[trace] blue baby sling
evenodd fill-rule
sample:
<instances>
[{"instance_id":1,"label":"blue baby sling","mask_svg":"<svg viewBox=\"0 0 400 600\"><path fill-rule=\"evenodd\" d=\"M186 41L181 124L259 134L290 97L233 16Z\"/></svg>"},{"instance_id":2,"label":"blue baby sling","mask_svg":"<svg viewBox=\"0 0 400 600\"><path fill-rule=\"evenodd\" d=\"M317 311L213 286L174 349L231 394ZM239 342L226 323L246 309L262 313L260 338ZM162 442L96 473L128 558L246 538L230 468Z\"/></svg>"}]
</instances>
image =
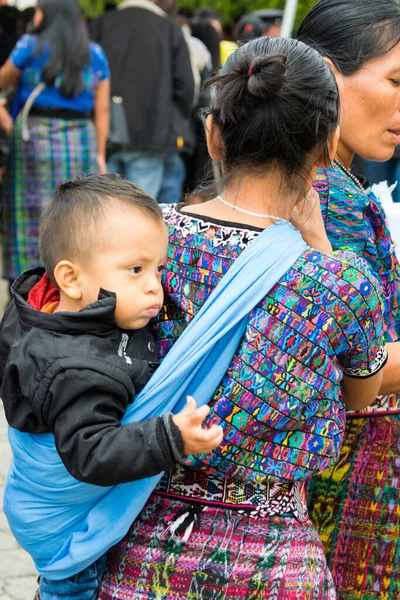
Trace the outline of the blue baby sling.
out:
<instances>
[{"instance_id":1,"label":"blue baby sling","mask_svg":"<svg viewBox=\"0 0 400 600\"><path fill-rule=\"evenodd\" d=\"M9 438L13 453L13 460L8 474L4 497L4 508L10 527L18 542L32 557L40 574L55 580L67 578L86 568L124 536L142 509L162 475L105 488L76 481L66 470L56 450L52 434L31 435L9 427ZM175 344L143 391L128 408L122 423L137 422L170 411L175 413L182 409L189 394L195 398L198 406L209 403L230 364L246 328L249 314L254 308L307 248L299 232L286 222L269 226L241 253Z\"/></svg>"}]
</instances>

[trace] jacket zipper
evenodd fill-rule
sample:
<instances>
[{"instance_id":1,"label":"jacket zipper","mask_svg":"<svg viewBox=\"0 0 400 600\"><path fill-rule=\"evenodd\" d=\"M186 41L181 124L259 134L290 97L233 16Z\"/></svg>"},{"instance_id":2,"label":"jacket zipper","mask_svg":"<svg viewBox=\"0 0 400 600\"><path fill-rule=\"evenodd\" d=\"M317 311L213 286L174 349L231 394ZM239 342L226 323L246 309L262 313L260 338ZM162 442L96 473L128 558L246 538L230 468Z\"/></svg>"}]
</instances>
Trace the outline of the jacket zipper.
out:
<instances>
[{"instance_id":1,"label":"jacket zipper","mask_svg":"<svg viewBox=\"0 0 400 600\"><path fill-rule=\"evenodd\" d=\"M124 333L123 332L119 346L118 352L118 356L125 358L126 363L131 365L132 361L130 357L126 355L126 349L129 341L129 337L128 334Z\"/></svg>"}]
</instances>

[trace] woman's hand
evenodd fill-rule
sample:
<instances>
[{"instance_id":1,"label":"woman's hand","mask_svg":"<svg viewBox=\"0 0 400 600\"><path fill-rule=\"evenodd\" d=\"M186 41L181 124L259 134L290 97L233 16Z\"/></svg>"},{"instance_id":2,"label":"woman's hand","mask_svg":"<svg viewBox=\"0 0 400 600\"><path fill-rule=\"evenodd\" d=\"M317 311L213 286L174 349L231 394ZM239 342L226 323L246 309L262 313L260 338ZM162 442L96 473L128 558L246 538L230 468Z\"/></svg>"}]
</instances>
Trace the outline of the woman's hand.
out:
<instances>
[{"instance_id":1,"label":"woman's hand","mask_svg":"<svg viewBox=\"0 0 400 600\"><path fill-rule=\"evenodd\" d=\"M293 225L299 230L305 242L311 247L326 253L332 253L332 247L328 239L325 228L321 211L319 195L315 190L311 189L305 198L297 202L292 212L290 220Z\"/></svg>"},{"instance_id":2,"label":"woman's hand","mask_svg":"<svg viewBox=\"0 0 400 600\"><path fill-rule=\"evenodd\" d=\"M97 154L96 161L97 159L97 164L99 171L100 174L107 174L107 167L105 157L101 154Z\"/></svg>"},{"instance_id":3,"label":"woman's hand","mask_svg":"<svg viewBox=\"0 0 400 600\"><path fill-rule=\"evenodd\" d=\"M4 130L7 135L11 135L13 127L13 120L10 114L5 107L6 105L6 99L4 98L0 100L0 129Z\"/></svg>"},{"instance_id":4,"label":"woman's hand","mask_svg":"<svg viewBox=\"0 0 400 600\"><path fill-rule=\"evenodd\" d=\"M214 425L207 429L202 428L202 423L211 410L206 405L199 408L196 407L196 403L193 398L188 396L185 408L179 413L173 416L173 420L181 432L184 443L184 451L185 455L209 454L215 448L220 444L223 438L223 431L221 426Z\"/></svg>"},{"instance_id":5,"label":"woman's hand","mask_svg":"<svg viewBox=\"0 0 400 600\"><path fill-rule=\"evenodd\" d=\"M106 147L109 130L110 116L110 109L109 105L110 101L110 82L108 79L102 81L97 85L95 93L94 112L94 121L96 130L97 144L97 163L100 174L104 174L107 173L106 162L105 158L106 154Z\"/></svg>"}]
</instances>

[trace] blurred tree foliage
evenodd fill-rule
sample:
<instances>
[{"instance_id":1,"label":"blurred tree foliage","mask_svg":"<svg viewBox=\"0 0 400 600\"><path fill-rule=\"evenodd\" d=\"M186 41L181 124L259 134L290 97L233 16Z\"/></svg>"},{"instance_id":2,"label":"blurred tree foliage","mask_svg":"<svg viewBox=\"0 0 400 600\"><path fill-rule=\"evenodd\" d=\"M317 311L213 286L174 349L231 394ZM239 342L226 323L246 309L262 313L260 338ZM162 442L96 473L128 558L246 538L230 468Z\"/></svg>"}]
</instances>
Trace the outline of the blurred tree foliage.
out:
<instances>
[{"instance_id":1,"label":"blurred tree foliage","mask_svg":"<svg viewBox=\"0 0 400 600\"><path fill-rule=\"evenodd\" d=\"M218 12L224 24L230 24L234 22L244 14L258 9L273 8L283 9L285 5L285 0L177 0L178 7L190 8L194 11L203 6L209 6L215 8ZM317 0L299 0L296 21L299 22L312 6L316 4Z\"/></svg>"},{"instance_id":2,"label":"blurred tree foliage","mask_svg":"<svg viewBox=\"0 0 400 600\"><path fill-rule=\"evenodd\" d=\"M235 21L242 15L257 9L268 8L284 8L285 4L285 0L177 0L177 8L190 8L193 12L202 6L207 6L215 8L218 12L224 24L230 24ZM85 13L88 17L93 17L97 16L104 10L104 6L108 0L79 0L82 7ZM298 23L311 7L316 4L317 0L299 0L296 20ZM119 4L122 0L114 0L115 4Z\"/></svg>"}]
</instances>

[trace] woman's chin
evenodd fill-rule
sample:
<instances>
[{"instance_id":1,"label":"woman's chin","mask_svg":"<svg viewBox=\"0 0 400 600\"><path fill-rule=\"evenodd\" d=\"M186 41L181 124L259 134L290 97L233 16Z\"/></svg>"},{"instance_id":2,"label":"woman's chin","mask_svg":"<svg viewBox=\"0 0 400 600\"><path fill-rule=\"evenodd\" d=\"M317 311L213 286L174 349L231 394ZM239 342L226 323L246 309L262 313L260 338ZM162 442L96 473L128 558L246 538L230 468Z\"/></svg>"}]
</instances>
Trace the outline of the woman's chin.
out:
<instances>
[{"instance_id":1,"label":"woman's chin","mask_svg":"<svg viewBox=\"0 0 400 600\"><path fill-rule=\"evenodd\" d=\"M364 153L359 152L358 154L364 159L369 161L382 162L386 162L392 158L397 144L392 145L378 148L370 148Z\"/></svg>"}]
</instances>

